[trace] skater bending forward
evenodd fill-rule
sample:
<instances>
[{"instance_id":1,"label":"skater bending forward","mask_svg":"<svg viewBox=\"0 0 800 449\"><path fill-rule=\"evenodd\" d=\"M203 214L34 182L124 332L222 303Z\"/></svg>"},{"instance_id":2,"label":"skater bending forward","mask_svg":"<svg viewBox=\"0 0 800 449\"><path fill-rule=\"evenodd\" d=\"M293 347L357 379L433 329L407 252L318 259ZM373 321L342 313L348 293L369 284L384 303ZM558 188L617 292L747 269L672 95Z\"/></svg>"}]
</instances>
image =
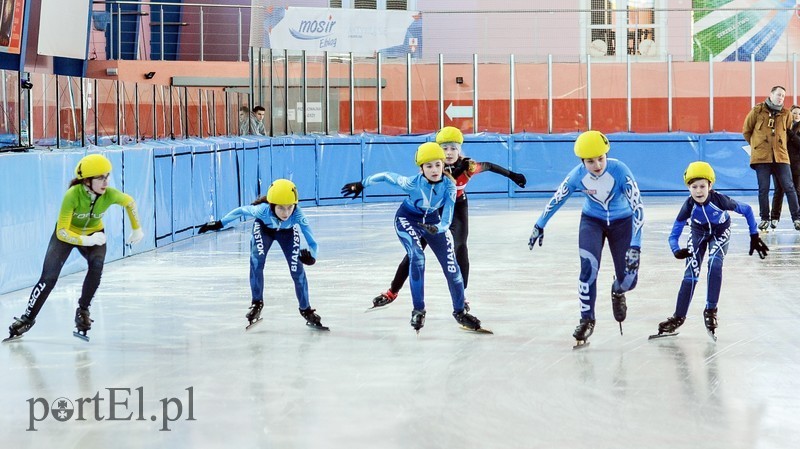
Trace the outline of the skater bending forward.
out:
<instances>
[{"instance_id":1,"label":"skater bending forward","mask_svg":"<svg viewBox=\"0 0 800 449\"><path fill-rule=\"evenodd\" d=\"M277 241L285 256L295 287L295 291L299 305L299 312L309 325L319 328L323 328L320 317L310 305L307 280L303 265L313 265L316 260L318 247L312 233L307 219L298 204L298 193L294 183L286 179L277 179L270 185L266 196L259 198L250 205L237 208L231 211L220 220L210 222L200 227L199 233L219 230L241 217L250 217L255 218L252 230L250 265L250 282L252 302L246 317L251 325L259 321L263 306L264 270L267 254L273 242ZM300 249L300 231L308 244L308 249Z\"/></svg>"},{"instance_id":2,"label":"skater bending forward","mask_svg":"<svg viewBox=\"0 0 800 449\"><path fill-rule=\"evenodd\" d=\"M722 271L730 240L730 210L743 216L747 221L750 237L750 256L756 251L761 259L765 258L769 249L760 238L754 213L749 205L739 202L711 189L716 177L713 169L708 163L699 161L690 164L684 174L684 181L688 187L690 196L684 203L676 218L669 239L669 245L675 257L686 261L684 275L678 294L674 315L659 324L659 334L673 334L684 323L700 274L700 269L704 256L708 253L707 294L706 304L703 314L706 328L710 336L715 339L715 331L717 327L717 308L722 281ZM687 222L691 223L691 231L686 248L680 248L679 238Z\"/></svg>"},{"instance_id":3,"label":"skater bending forward","mask_svg":"<svg viewBox=\"0 0 800 449\"><path fill-rule=\"evenodd\" d=\"M574 145L574 152L582 162L570 172L549 201L534 227L529 240L529 249L533 249L537 242L540 247L543 243L544 228L549 220L574 192L579 191L587 195L582 211L579 232L580 271L578 293L580 304L580 321L573 334L578 346L586 343L595 326L595 304L597 292L596 283L603 248L607 239L615 269L615 275L611 292L612 309L614 317L620 324L625 320L627 309L625 293L637 286L643 217L643 208L637 183L628 167L622 161L606 157L611 145L605 135L598 131L589 130L579 135Z\"/></svg>"},{"instance_id":4,"label":"skater bending forward","mask_svg":"<svg viewBox=\"0 0 800 449\"><path fill-rule=\"evenodd\" d=\"M467 240L469 232L468 213L468 201L465 189L466 185L474 175L484 172L492 172L507 177L520 187L524 188L526 184L526 178L523 174L513 172L490 162L477 162L463 155L461 149L464 140L462 132L457 128L449 126L441 129L436 135L436 143L441 145L445 153L445 169L455 180L457 190L452 222L450 226L450 230L453 237L456 260L461 270L465 291L468 287L470 262L467 245ZM394 301L409 275L409 260L407 255L399 265L394 278L391 283L390 288L373 299L373 307L379 307L384 306ZM467 302L466 308L468 312L469 306ZM427 245L423 239L422 244Z\"/></svg>"},{"instance_id":5,"label":"skater bending forward","mask_svg":"<svg viewBox=\"0 0 800 449\"><path fill-rule=\"evenodd\" d=\"M454 255L453 238L449 228L451 224L456 195L456 183L445 171L445 154L441 146L433 142L426 142L419 146L416 152L415 161L421 172L417 176L407 177L388 172L374 174L359 182L349 183L342 188L342 195L356 199L366 187L382 181L399 187L409 195L401 204L395 215L395 226L397 235L406 252L410 262L409 274L413 307L411 318L411 326L418 331L424 326L426 312L424 298L424 282L425 260L423 238L433 251L441 266L447 281L453 305L453 316L458 323L468 329L477 331L481 329L481 321L464 310L464 285L462 275Z\"/></svg>"},{"instance_id":6,"label":"skater bending forward","mask_svg":"<svg viewBox=\"0 0 800 449\"><path fill-rule=\"evenodd\" d=\"M63 199L55 228L48 245L41 275L30 295L25 313L15 320L9 327L10 338L20 336L32 327L38 314L55 285L65 262L73 249L77 249L89 264L75 314L76 336L88 340L87 333L93 321L90 317L89 307L100 283L106 252L106 238L102 218L109 207L116 204L124 207L131 222L132 231L127 241L131 245L139 242L144 236L139 223L136 205L132 197L118 190L108 186L112 165L107 158L99 154L93 154L82 157L75 169L75 175Z\"/></svg>"}]
</instances>

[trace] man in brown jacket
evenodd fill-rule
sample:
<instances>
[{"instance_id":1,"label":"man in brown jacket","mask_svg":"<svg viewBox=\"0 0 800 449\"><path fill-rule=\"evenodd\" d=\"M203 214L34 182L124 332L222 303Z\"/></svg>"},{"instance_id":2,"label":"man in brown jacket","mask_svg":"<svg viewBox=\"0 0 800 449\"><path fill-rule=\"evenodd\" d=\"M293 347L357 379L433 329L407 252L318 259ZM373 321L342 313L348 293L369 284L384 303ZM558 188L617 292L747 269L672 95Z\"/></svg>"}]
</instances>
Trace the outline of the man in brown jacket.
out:
<instances>
[{"instance_id":1,"label":"man in brown jacket","mask_svg":"<svg viewBox=\"0 0 800 449\"><path fill-rule=\"evenodd\" d=\"M751 146L750 166L756 171L758 186L758 197L761 221L758 228L765 231L769 226L770 214L769 192L770 188L770 177L773 176L785 192L794 226L796 230L800 230L800 214L797 194L791 177L790 162L787 147L787 130L791 125L792 121L791 114L783 107L786 91L783 86L774 86L766 100L762 103L757 104L748 114L743 124L743 136Z\"/></svg>"}]
</instances>

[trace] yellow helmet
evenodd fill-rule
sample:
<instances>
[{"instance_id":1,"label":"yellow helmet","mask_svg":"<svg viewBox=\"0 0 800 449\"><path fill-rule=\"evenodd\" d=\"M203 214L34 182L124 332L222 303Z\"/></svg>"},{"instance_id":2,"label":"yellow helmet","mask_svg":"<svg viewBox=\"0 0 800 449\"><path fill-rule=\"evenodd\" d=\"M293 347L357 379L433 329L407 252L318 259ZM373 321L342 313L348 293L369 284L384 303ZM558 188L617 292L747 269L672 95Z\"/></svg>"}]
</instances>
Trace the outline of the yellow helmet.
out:
<instances>
[{"instance_id":1,"label":"yellow helmet","mask_svg":"<svg viewBox=\"0 0 800 449\"><path fill-rule=\"evenodd\" d=\"M438 143L432 142L425 142L419 146L416 152L415 159L416 165L420 166L426 163L436 160L445 160L445 154L443 149Z\"/></svg>"},{"instance_id":2,"label":"yellow helmet","mask_svg":"<svg viewBox=\"0 0 800 449\"><path fill-rule=\"evenodd\" d=\"M75 169L75 177L81 180L90 178L108 173L110 173L112 169L112 164L107 158L99 154L91 154L82 158L77 165Z\"/></svg>"},{"instance_id":3,"label":"yellow helmet","mask_svg":"<svg viewBox=\"0 0 800 449\"><path fill-rule=\"evenodd\" d=\"M462 133L457 127L448 126L441 129L436 135L435 141L439 144L450 143L458 143L459 145L463 144L464 139Z\"/></svg>"},{"instance_id":4,"label":"yellow helmet","mask_svg":"<svg viewBox=\"0 0 800 449\"><path fill-rule=\"evenodd\" d=\"M590 159L595 158L607 153L609 151L610 147L609 141L605 135L599 131L589 130L579 135L574 144L574 152L576 156L582 159Z\"/></svg>"},{"instance_id":5,"label":"yellow helmet","mask_svg":"<svg viewBox=\"0 0 800 449\"><path fill-rule=\"evenodd\" d=\"M695 179L707 179L712 185L715 181L715 173L711 165L706 162L701 161L697 161L689 164L684 174L684 181L687 186Z\"/></svg>"},{"instance_id":6,"label":"yellow helmet","mask_svg":"<svg viewBox=\"0 0 800 449\"><path fill-rule=\"evenodd\" d=\"M276 179L270 186L267 193L267 202L276 205L292 205L298 203L298 193L295 185L292 181L285 179Z\"/></svg>"}]
</instances>

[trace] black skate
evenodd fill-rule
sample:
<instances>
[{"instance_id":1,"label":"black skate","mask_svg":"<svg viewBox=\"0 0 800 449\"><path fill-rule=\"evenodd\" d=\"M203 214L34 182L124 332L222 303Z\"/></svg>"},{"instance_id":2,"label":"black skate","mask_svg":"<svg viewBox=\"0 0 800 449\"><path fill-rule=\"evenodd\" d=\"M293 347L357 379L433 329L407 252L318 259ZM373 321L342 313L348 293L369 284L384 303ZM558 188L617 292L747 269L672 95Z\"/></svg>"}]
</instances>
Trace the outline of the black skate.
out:
<instances>
[{"instance_id":1,"label":"black skate","mask_svg":"<svg viewBox=\"0 0 800 449\"><path fill-rule=\"evenodd\" d=\"M622 326L622 322L626 319L627 309L626 301L626 297L624 293L616 293L612 290L611 296L612 302L612 311L615 319L619 324L620 330L620 334L623 335Z\"/></svg>"},{"instance_id":2,"label":"black skate","mask_svg":"<svg viewBox=\"0 0 800 449\"><path fill-rule=\"evenodd\" d=\"M417 333L418 335L420 330L424 325L425 320L426 312L425 310L420 310L414 309L412 311L410 323Z\"/></svg>"},{"instance_id":3,"label":"black skate","mask_svg":"<svg viewBox=\"0 0 800 449\"><path fill-rule=\"evenodd\" d=\"M666 320L660 323L659 322L658 334L650 335L648 339L655 339L659 338L675 336L679 334L676 330L685 322L685 317L681 317L671 316Z\"/></svg>"},{"instance_id":4,"label":"black skate","mask_svg":"<svg viewBox=\"0 0 800 449\"><path fill-rule=\"evenodd\" d=\"M377 296L373 299L373 306L367 309L366 312L368 312L385 306L391 303L396 299L398 294L391 291L392 290L387 290L387 291Z\"/></svg>"},{"instance_id":5,"label":"black skate","mask_svg":"<svg viewBox=\"0 0 800 449\"><path fill-rule=\"evenodd\" d=\"M79 307L76 310L75 319L76 329L73 333L74 336L88 342L89 340L87 333L91 328L91 324L93 321L90 317L90 313L88 309L83 309Z\"/></svg>"},{"instance_id":6,"label":"black skate","mask_svg":"<svg viewBox=\"0 0 800 449\"><path fill-rule=\"evenodd\" d=\"M321 319L319 315L315 313L315 309L310 308L304 309L299 309L301 316L307 320L306 325L318 330L327 331L331 330L329 328L321 324Z\"/></svg>"},{"instance_id":7,"label":"black skate","mask_svg":"<svg viewBox=\"0 0 800 449\"><path fill-rule=\"evenodd\" d=\"M20 318L14 317L15 321L9 326L9 337L2 340L2 342L7 342L19 338L26 332L35 324L35 320L30 319L27 315L23 314Z\"/></svg>"},{"instance_id":8,"label":"black skate","mask_svg":"<svg viewBox=\"0 0 800 449\"><path fill-rule=\"evenodd\" d=\"M579 323L579 324L575 329L573 336L576 340L576 343L573 347L573 349L580 349L584 347L589 345L588 338L592 335L595 324L595 319L586 319L582 318Z\"/></svg>"},{"instance_id":9,"label":"black skate","mask_svg":"<svg viewBox=\"0 0 800 449\"><path fill-rule=\"evenodd\" d=\"M716 342L717 338L715 334L715 331L718 326L717 313L717 308L712 309L705 309L703 313L704 317L705 326L708 334L712 339L712 340Z\"/></svg>"},{"instance_id":10,"label":"black skate","mask_svg":"<svg viewBox=\"0 0 800 449\"><path fill-rule=\"evenodd\" d=\"M480 333L494 334L491 330L487 329L481 327L481 321L474 316L468 313L467 314L466 308L461 311L454 311L453 316L457 322L461 325L462 329L463 329Z\"/></svg>"},{"instance_id":11,"label":"black skate","mask_svg":"<svg viewBox=\"0 0 800 449\"><path fill-rule=\"evenodd\" d=\"M261 316L261 311L263 307L263 301L253 301L246 316L249 323L244 330L248 330L257 324L262 320Z\"/></svg>"}]
</instances>

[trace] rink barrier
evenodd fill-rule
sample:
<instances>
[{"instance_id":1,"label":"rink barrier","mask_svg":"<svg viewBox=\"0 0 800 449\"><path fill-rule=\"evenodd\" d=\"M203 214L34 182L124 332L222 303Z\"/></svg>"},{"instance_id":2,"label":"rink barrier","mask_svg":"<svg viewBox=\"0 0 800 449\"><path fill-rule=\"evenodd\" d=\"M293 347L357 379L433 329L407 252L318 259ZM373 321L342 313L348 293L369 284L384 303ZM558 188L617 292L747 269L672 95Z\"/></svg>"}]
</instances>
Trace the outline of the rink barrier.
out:
<instances>
[{"instance_id":1,"label":"rink barrier","mask_svg":"<svg viewBox=\"0 0 800 449\"><path fill-rule=\"evenodd\" d=\"M358 200L343 199L340 194L341 185L381 171L392 171L411 177L419 171L412 162L418 144L434 139L432 134L399 136L364 134L355 136L285 136L272 138L261 136L221 137L155 141L135 144L62 151L38 151L0 154L0 294L31 286L37 281L46 247L53 230L60 203L78 160L88 152L103 152L115 167L109 184L130 194L137 202L146 238L133 248L123 244L131 228L122 208L111 207L104 218L108 240L107 262L193 237L199 226L265 194L271 182L278 178L290 178L297 185L302 207L364 202L400 201L405 195L397 188L384 184L370 186ZM687 133L639 134L610 134L611 148L609 156L623 160L632 170L644 195L685 195L682 174L689 162L705 160L713 164L718 180L715 189L736 193L755 193L757 184L755 174L749 167L742 136L734 133L697 134ZM466 190L473 198L548 197L578 162L572 150L577 133L552 135L527 133L509 135L485 133L465 136L463 153L477 161L489 161L527 175L527 186L521 189L506 178L489 173L473 177ZM85 269L85 262L75 251L65 265L63 275Z\"/></svg>"}]
</instances>

